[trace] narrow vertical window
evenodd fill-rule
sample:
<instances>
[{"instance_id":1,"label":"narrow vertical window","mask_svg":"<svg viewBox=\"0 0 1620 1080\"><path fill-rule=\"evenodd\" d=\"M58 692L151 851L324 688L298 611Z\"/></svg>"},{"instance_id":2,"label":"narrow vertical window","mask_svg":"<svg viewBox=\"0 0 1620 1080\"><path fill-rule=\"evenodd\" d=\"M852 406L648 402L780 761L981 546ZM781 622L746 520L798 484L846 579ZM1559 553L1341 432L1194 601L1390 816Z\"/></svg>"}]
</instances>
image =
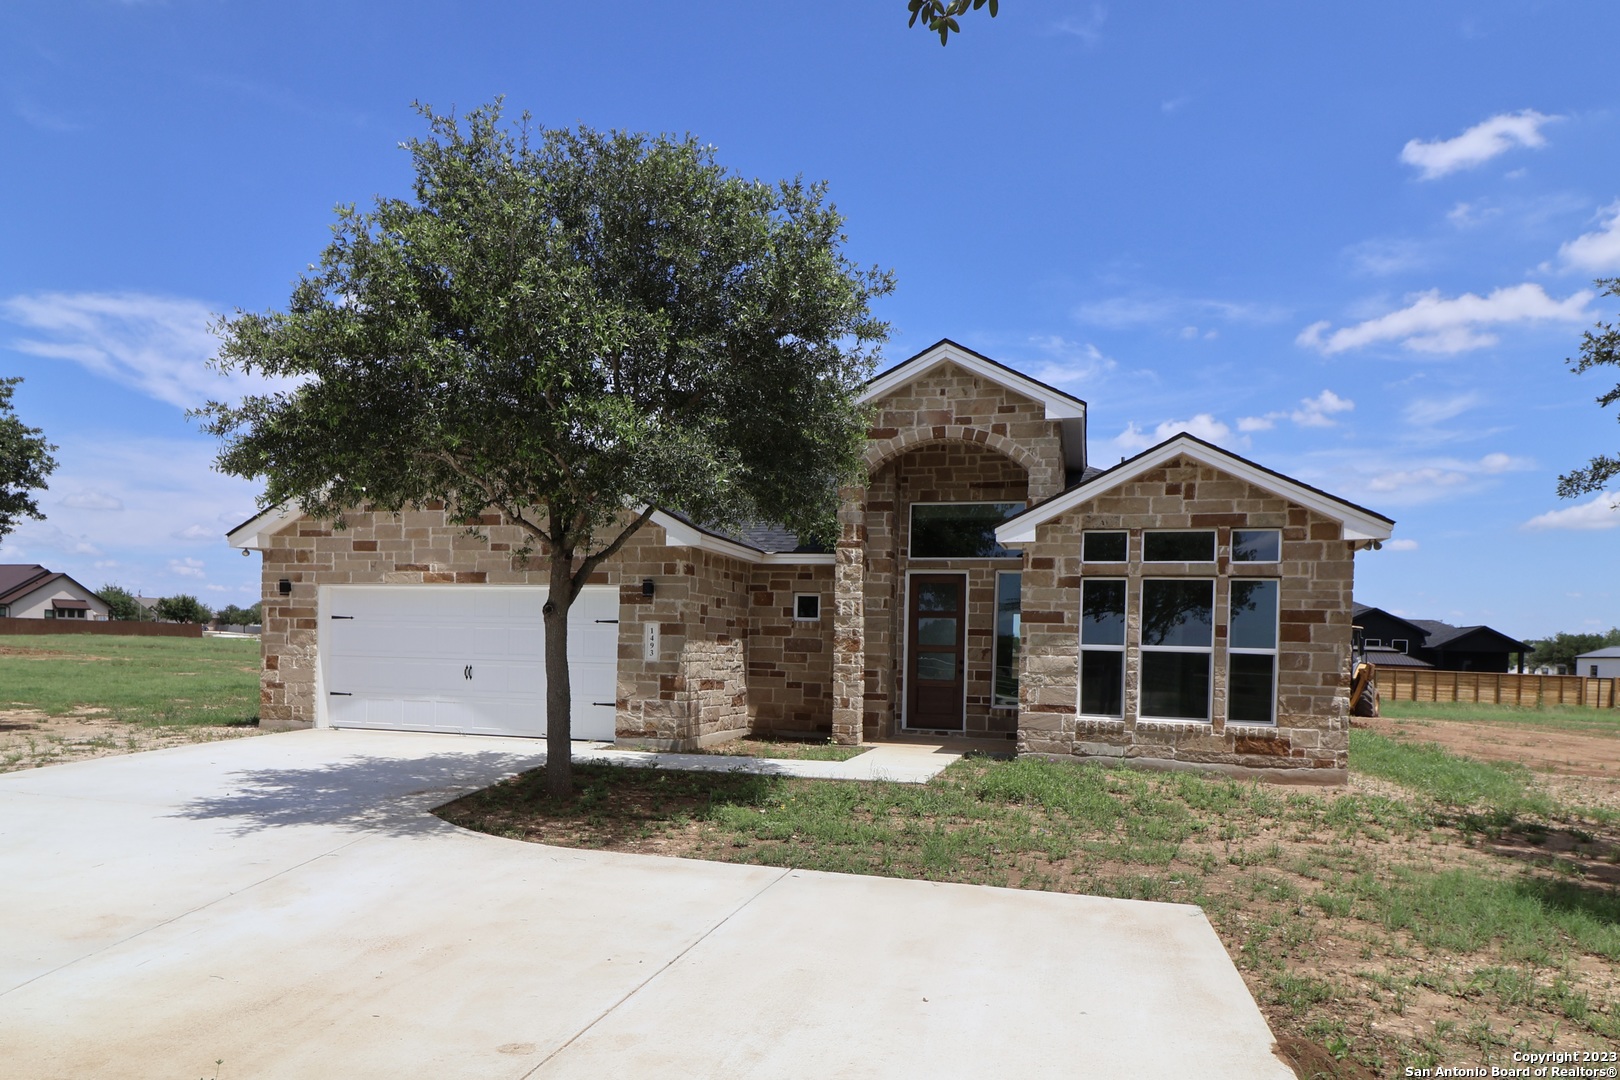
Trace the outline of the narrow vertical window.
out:
<instances>
[{"instance_id":1,"label":"narrow vertical window","mask_svg":"<svg viewBox=\"0 0 1620 1080\"><path fill-rule=\"evenodd\" d=\"M1079 713L1092 716L1122 717L1125 649L1126 583L1123 579L1085 579L1082 583L1082 607L1080 633L1081 659Z\"/></svg>"},{"instance_id":2,"label":"narrow vertical window","mask_svg":"<svg viewBox=\"0 0 1620 1080\"><path fill-rule=\"evenodd\" d=\"M1214 580L1210 579L1147 579L1142 582L1141 677L1141 717L1208 721L1210 717L1211 668L1213 649Z\"/></svg>"},{"instance_id":3,"label":"narrow vertical window","mask_svg":"<svg viewBox=\"0 0 1620 1080\"><path fill-rule=\"evenodd\" d=\"M1000 572L996 578L995 639L993 697L992 705L996 707L1016 707L1018 703L1021 620L1021 572Z\"/></svg>"},{"instance_id":4,"label":"narrow vertical window","mask_svg":"<svg viewBox=\"0 0 1620 1080\"><path fill-rule=\"evenodd\" d=\"M1234 579L1231 583L1231 595L1228 640L1228 721L1237 724L1272 724L1275 720L1279 581L1271 579Z\"/></svg>"}]
</instances>

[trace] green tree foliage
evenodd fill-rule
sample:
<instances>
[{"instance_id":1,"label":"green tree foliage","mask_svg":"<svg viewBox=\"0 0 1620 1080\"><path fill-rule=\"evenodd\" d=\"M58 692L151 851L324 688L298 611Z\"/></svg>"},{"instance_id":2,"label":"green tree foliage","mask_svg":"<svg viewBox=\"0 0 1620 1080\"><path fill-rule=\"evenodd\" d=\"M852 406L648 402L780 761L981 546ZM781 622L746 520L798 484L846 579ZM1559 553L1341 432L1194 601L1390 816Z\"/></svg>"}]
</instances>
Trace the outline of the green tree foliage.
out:
<instances>
[{"instance_id":1,"label":"green tree foliage","mask_svg":"<svg viewBox=\"0 0 1620 1080\"><path fill-rule=\"evenodd\" d=\"M216 612L215 616L221 625L250 625L260 623L261 619L260 613L261 609L260 603L256 603L249 608L242 608L232 604L225 607Z\"/></svg>"},{"instance_id":2,"label":"green tree foliage","mask_svg":"<svg viewBox=\"0 0 1620 1080\"><path fill-rule=\"evenodd\" d=\"M1593 330L1584 333L1579 358L1566 361L1574 373L1581 374L1599 365L1620 366L1620 327L1600 322ZM1600 455L1592 458L1588 465L1559 477L1557 492L1560 497L1569 498L1603 489L1612 478L1620 475L1620 455ZM1602 294L1620 296L1620 278L1608 278L1595 281ZM1606 407L1620 400L1620 383L1596 398L1599 407Z\"/></svg>"},{"instance_id":3,"label":"green tree foliage","mask_svg":"<svg viewBox=\"0 0 1620 1080\"><path fill-rule=\"evenodd\" d=\"M118 621L149 621L153 617L131 592L116 584L106 584L96 594L108 605L110 617Z\"/></svg>"},{"instance_id":4,"label":"green tree foliage","mask_svg":"<svg viewBox=\"0 0 1620 1080\"><path fill-rule=\"evenodd\" d=\"M909 21L907 27L915 27L920 22L930 31L938 33L942 46L947 44L950 33L961 32L958 17L970 9L975 11L987 7L992 18L998 14L998 0L908 0Z\"/></svg>"},{"instance_id":5,"label":"green tree foliage","mask_svg":"<svg viewBox=\"0 0 1620 1080\"><path fill-rule=\"evenodd\" d=\"M1561 666L1574 673L1575 658L1581 654L1612 646L1620 646L1620 628L1614 628L1606 633L1590 633L1582 634L1558 633L1552 637L1528 642L1533 648L1527 662L1531 667L1550 666L1556 668Z\"/></svg>"},{"instance_id":6,"label":"green tree foliage","mask_svg":"<svg viewBox=\"0 0 1620 1080\"><path fill-rule=\"evenodd\" d=\"M156 603L154 614L158 620L169 622L188 623L206 623L212 616L211 610L194 596L183 594L174 596L161 599Z\"/></svg>"},{"instance_id":7,"label":"green tree foliage","mask_svg":"<svg viewBox=\"0 0 1620 1080\"><path fill-rule=\"evenodd\" d=\"M11 532L23 517L41 520L45 518L31 492L47 488L46 478L58 464L50 454L57 448L45 440L42 430L25 426L13 411L12 399L15 388L22 380L18 377L0 378L0 539Z\"/></svg>"},{"instance_id":8,"label":"green tree foliage","mask_svg":"<svg viewBox=\"0 0 1620 1080\"><path fill-rule=\"evenodd\" d=\"M588 578L659 506L716 525L766 518L824 538L834 526L838 483L858 474L866 420L856 399L888 328L871 315L868 302L893 288L888 273L856 268L843 254L842 220L818 184L757 182L728 173L697 140L503 124L499 100L458 120L418 105L432 134L408 144L415 168L414 199L380 198L369 212L340 206L333 240L283 312L241 313L221 323L217 368L298 380L295 388L202 409L206 428L224 442L217 464L225 473L264 480L266 504L297 503L305 513L342 525L344 511L362 505L384 510L442 500L451 519L470 526L492 508L525 531L550 570L545 622L549 791L571 792L566 612Z\"/></svg>"}]
</instances>

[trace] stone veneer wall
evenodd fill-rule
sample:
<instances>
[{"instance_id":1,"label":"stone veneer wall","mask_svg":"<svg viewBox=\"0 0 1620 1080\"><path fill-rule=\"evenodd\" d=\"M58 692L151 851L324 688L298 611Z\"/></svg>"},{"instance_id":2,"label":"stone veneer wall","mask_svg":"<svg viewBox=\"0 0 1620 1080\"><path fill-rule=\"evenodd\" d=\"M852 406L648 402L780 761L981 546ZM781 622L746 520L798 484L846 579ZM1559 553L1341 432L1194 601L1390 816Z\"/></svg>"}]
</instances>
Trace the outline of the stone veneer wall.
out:
<instances>
[{"instance_id":1,"label":"stone veneer wall","mask_svg":"<svg viewBox=\"0 0 1620 1080\"><path fill-rule=\"evenodd\" d=\"M750 589L751 624L748 641L747 678L753 731L763 733L815 733L830 736L832 729L833 648L832 643L834 567L830 565L761 565L753 568ZM812 593L820 598L820 617L816 622L794 619L795 595Z\"/></svg>"},{"instance_id":2,"label":"stone veneer wall","mask_svg":"<svg viewBox=\"0 0 1620 1080\"><path fill-rule=\"evenodd\" d=\"M1183 457L1104 494L1038 529L1036 542L1026 547L1023 586L1023 646L1018 751L1131 760L1173 767L1213 768L1242 775L1260 774L1318 782L1344 782L1348 763L1349 660L1354 554L1336 522L1205 465ZM1138 721L1140 635L1139 582L1143 576L1217 579L1211 722ZM1241 576L1281 579L1276 725L1243 726L1226 724L1226 628L1230 579ZM1129 578L1124 719L1077 717L1080 584L1082 575ZM1213 528L1218 532L1216 564L1140 563L1142 529ZM1231 528L1282 528L1281 564L1230 563ZM1085 529L1129 529L1131 561L1123 564L1081 564L1080 539Z\"/></svg>"},{"instance_id":3,"label":"stone veneer wall","mask_svg":"<svg viewBox=\"0 0 1620 1080\"><path fill-rule=\"evenodd\" d=\"M906 572L966 572L968 616L965 632L966 734L979 737L1004 735L1010 739L1017 728L1016 708L992 709L995 577L998 570L1020 571L1019 560L954 559L913 561L908 558L910 509L913 502L1025 502L1030 485L1024 469L1001 454L978 444L941 442L919 446L892 459L871 478L866 495L867 568L865 602L866 617L867 727L875 734L899 731L905 687Z\"/></svg>"},{"instance_id":4,"label":"stone veneer wall","mask_svg":"<svg viewBox=\"0 0 1620 1080\"><path fill-rule=\"evenodd\" d=\"M739 560L665 545L663 529L648 523L590 579L592 583L620 585L618 732L621 739L655 739L685 746L748 730L744 671L751 567ZM514 555L527 536L495 514L485 515L479 536L446 521L442 509L418 509L395 514L362 511L349 515L348 528L337 532L325 523L299 518L268 539L263 555L261 723L270 728L305 726L315 721L317 589L324 584L432 584L547 585L548 571L537 550L525 564ZM661 649L657 661L643 662L643 627L648 621L661 624ZM641 580L654 579L655 596L642 596ZM280 596L279 580L291 582L291 595Z\"/></svg>"}]
</instances>

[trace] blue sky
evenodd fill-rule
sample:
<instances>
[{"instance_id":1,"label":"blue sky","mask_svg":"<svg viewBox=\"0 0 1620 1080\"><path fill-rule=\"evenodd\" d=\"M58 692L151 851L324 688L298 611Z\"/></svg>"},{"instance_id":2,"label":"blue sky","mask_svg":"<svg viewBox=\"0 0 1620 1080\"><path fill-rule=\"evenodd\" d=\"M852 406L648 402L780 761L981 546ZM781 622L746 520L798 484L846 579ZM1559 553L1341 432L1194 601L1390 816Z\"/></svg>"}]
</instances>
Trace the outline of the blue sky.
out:
<instances>
[{"instance_id":1,"label":"blue sky","mask_svg":"<svg viewBox=\"0 0 1620 1080\"><path fill-rule=\"evenodd\" d=\"M1620 90L1590 44L1614 39L1620 11L1608 5L1539 3L1105 4L1005 0L997 20L971 15L948 48L906 26L902 0L786 4L313 2L18 0L0 9L0 374L22 374L17 410L60 446L42 523L27 523L0 544L0 561L39 561L96 587L114 581L154 596L189 591L216 606L256 598L258 563L226 548L220 534L254 510L254 487L209 471L213 450L183 409L234 390L208 371L210 313L276 308L326 241L334 204L408 193L409 162L397 143L424 131L409 102L468 108L500 94L541 123L692 133L717 147L720 161L746 176L825 178L847 219L852 257L895 269L899 288L878 310L893 326L888 363L949 336L1088 400L1094 463L1108 464L1182 428L1398 519L1395 542L1358 558L1357 598L1411 616L1488 623L1519 637L1620 625L1619 516L1605 501L1556 499L1555 475L1620 445L1615 416L1592 402L1620 373L1574 377L1563 367L1585 328L1620 311L1591 281L1620 271Z\"/></svg>"}]
</instances>

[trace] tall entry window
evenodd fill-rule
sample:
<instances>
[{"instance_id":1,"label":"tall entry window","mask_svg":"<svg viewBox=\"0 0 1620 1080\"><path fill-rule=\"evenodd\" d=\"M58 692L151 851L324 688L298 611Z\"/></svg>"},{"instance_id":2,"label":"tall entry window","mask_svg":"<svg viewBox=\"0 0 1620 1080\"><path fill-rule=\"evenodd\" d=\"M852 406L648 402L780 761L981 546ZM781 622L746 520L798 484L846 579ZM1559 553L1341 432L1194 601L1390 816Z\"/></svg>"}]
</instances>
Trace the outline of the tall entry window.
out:
<instances>
[{"instance_id":1,"label":"tall entry window","mask_svg":"<svg viewBox=\"0 0 1620 1080\"><path fill-rule=\"evenodd\" d=\"M1026 508L1023 502L974 502L970 503L912 503L910 511L910 532L909 555L913 559L982 558L1019 558L1021 553L1001 546L995 539L994 529Z\"/></svg>"},{"instance_id":2,"label":"tall entry window","mask_svg":"<svg viewBox=\"0 0 1620 1080\"><path fill-rule=\"evenodd\" d=\"M1127 584L1124 579L1087 578L1082 581L1082 614L1080 632L1081 659L1079 712L1083 715L1118 718L1123 715L1125 644L1125 627Z\"/></svg>"},{"instance_id":3,"label":"tall entry window","mask_svg":"<svg viewBox=\"0 0 1620 1080\"><path fill-rule=\"evenodd\" d=\"M1210 579L1146 579L1142 581L1141 678L1140 716L1151 718L1206 720L1210 718L1211 669L1213 650L1214 580Z\"/></svg>"},{"instance_id":4,"label":"tall entry window","mask_svg":"<svg viewBox=\"0 0 1620 1080\"><path fill-rule=\"evenodd\" d=\"M1278 635L1278 607L1279 581L1272 579L1234 579L1232 583L1228 639L1228 718L1230 722L1244 724L1270 724L1274 722L1276 663Z\"/></svg>"},{"instance_id":5,"label":"tall entry window","mask_svg":"<svg viewBox=\"0 0 1620 1080\"><path fill-rule=\"evenodd\" d=\"M1021 605L1021 572L1001 572L996 575L996 614L993 691L992 705L996 707L1014 707L1018 705Z\"/></svg>"}]
</instances>

